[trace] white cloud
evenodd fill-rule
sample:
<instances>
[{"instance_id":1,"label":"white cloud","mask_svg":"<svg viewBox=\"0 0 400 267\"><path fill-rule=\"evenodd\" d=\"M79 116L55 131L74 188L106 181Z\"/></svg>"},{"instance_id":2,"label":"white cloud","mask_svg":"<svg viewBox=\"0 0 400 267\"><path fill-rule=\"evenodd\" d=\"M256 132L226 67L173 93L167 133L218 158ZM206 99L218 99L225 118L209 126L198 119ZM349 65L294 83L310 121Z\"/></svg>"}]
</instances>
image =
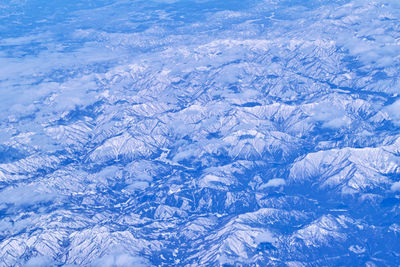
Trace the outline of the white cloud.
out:
<instances>
[{"instance_id":1,"label":"white cloud","mask_svg":"<svg viewBox=\"0 0 400 267\"><path fill-rule=\"evenodd\" d=\"M322 123L322 127L329 128L335 128L333 129L344 127L350 124L351 120L347 117L344 108L339 105L334 105L330 103L326 102L323 102L315 104L305 108L310 108L309 112L312 120Z\"/></svg>"},{"instance_id":2,"label":"white cloud","mask_svg":"<svg viewBox=\"0 0 400 267\"><path fill-rule=\"evenodd\" d=\"M396 182L394 183L393 183L391 187L391 191L396 192L400 191L400 182Z\"/></svg>"},{"instance_id":3,"label":"white cloud","mask_svg":"<svg viewBox=\"0 0 400 267\"><path fill-rule=\"evenodd\" d=\"M129 185L127 186L125 190L132 192L133 191L142 190L146 189L149 185L149 183L145 181L135 181L133 182Z\"/></svg>"},{"instance_id":4,"label":"white cloud","mask_svg":"<svg viewBox=\"0 0 400 267\"><path fill-rule=\"evenodd\" d=\"M120 253L114 253L116 254L112 254L106 255L102 257L95 261L92 265L94 267L129 267L133 266L138 267L142 267L149 266L148 262L144 259L139 257L135 257L128 254L123 253L119 254Z\"/></svg>"},{"instance_id":5,"label":"white cloud","mask_svg":"<svg viewBox=\"0 0 400 267\"><path fill-rule=\"evenodd\" d=\"M38 203L43 202L47 202L53 200L56 196L53 194L45 192L40 192L35 190L35 186L27 185L23 185L13 188L9 187L0 192L0 203L2 204L4 203L18 205L26 205Z\"/></svg>"},{"instance_id":6,"label":"white cloud","mask_svg":"<svg viewBox=\"0 0 400 267\"><path fill-rule=\"evenodd\" d=\"M56 265L53 260L46 256L38 256L32 258L26 262L25 266L28 267L47 267L54 266Z\"/></svg>"},{"instance_id":7,"label":"white cloud","mask_svg":"<svg viewBox=\"0 0 400 267\"><path fill-rule=\"evenodd\" d=\"M230 177L228 177L224 175L220 175L206 174L199 182L199 186L202 188L206 187L213 188L219 188L221 187L217 185L224 185L228 186L233 184L234 182L234 180Z\"/></svg>"},{"instance_id":8,"label":"white cloud","mask_svg":"<svg viewBox=\"0 0 400 267\"><path fill-rule=\"evenodd\" d=\"M286 183L284 179L280 178L276 178L269 180L267 183L260 186L259 189L262 189L270 187L275 187L284 186Z\"/></svg>"},{"instance_id":9,"label":"white cloud","mask_svg":"<svg viewBox=\"0 0 400 267\"><path fill-rule=\"evenodd\" d=\"M261 233L255 238L255 242L258 244L267 242L272 244L275 243L276 239L272 233L268 231L264 231L266 232Z\"/></svg>"},{"instance_id":10,"label":"white cloud","mask_svg":"<svg viewBox=\"0 0 400 267\"><path fill-rule=\"evenodd\" d=\"M385 107L383 110L383 111L387 113L387 114L393 122L393 123L398 124L400 124L400 100L397 100L397 101L390 105Z\"/></svg>"}]
</instances>

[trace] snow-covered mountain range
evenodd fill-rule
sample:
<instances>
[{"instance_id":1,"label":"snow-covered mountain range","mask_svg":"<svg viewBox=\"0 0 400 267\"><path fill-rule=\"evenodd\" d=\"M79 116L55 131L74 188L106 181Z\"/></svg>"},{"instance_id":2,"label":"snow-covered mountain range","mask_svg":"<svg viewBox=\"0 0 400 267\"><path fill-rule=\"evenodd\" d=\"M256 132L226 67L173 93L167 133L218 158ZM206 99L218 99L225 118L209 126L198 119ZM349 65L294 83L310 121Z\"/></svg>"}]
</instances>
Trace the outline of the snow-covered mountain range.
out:
<instances>
[{"instance_id":1,"label":"snow-covered mountain range","mask_svg":"<svg viewBox=\"0 0 400 267\"><path fill-rule=\"evenodd\" d=\"M166 0L140 1L136 0L70 1L6 0L0 3L0 266L398 266L400 262L400 4L397 0L266 0L262 1Z\"/></svg>"}]
</instances>

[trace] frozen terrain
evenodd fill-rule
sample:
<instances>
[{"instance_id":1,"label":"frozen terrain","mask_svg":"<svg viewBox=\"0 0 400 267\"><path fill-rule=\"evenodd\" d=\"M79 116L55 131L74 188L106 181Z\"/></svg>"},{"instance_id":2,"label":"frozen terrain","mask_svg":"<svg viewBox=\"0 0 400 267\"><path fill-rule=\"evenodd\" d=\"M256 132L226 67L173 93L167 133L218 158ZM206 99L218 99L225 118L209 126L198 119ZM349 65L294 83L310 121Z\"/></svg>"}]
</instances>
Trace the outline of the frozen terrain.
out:
<instances>
[{"instance_id":1,"label":"frozen terrain","mask_svg":"<svg viewBox=\"0 0 400 267\"><path fill-rule=\"evenodd\" d=\"M203 0L140 0L68 1L6 0L0 2L0 266L380 266L398 266L400 262L400 3L396 0L233 0L225 1Z\"/></svg>"}]
</instances>

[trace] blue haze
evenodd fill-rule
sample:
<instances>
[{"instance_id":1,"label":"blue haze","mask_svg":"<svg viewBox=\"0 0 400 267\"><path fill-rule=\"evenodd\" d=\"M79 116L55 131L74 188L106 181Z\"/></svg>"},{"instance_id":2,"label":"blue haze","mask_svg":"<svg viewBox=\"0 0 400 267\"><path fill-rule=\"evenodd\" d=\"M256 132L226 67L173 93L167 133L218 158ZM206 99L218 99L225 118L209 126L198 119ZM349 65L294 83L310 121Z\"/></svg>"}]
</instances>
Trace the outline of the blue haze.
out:
<instances>
[{"instance_id":1,"label":"blue haze","mask_svg":"<svg viewBox=\"0 0 400 267\"><path fill-rule=\"evenodd\" d=\"M141 1L132 0L72 1L4 0L0 3L0 266L396 266L400 264L400 5L397 0L267 0L261 1L165 0Z\"/></svg>"}]
</instances>

